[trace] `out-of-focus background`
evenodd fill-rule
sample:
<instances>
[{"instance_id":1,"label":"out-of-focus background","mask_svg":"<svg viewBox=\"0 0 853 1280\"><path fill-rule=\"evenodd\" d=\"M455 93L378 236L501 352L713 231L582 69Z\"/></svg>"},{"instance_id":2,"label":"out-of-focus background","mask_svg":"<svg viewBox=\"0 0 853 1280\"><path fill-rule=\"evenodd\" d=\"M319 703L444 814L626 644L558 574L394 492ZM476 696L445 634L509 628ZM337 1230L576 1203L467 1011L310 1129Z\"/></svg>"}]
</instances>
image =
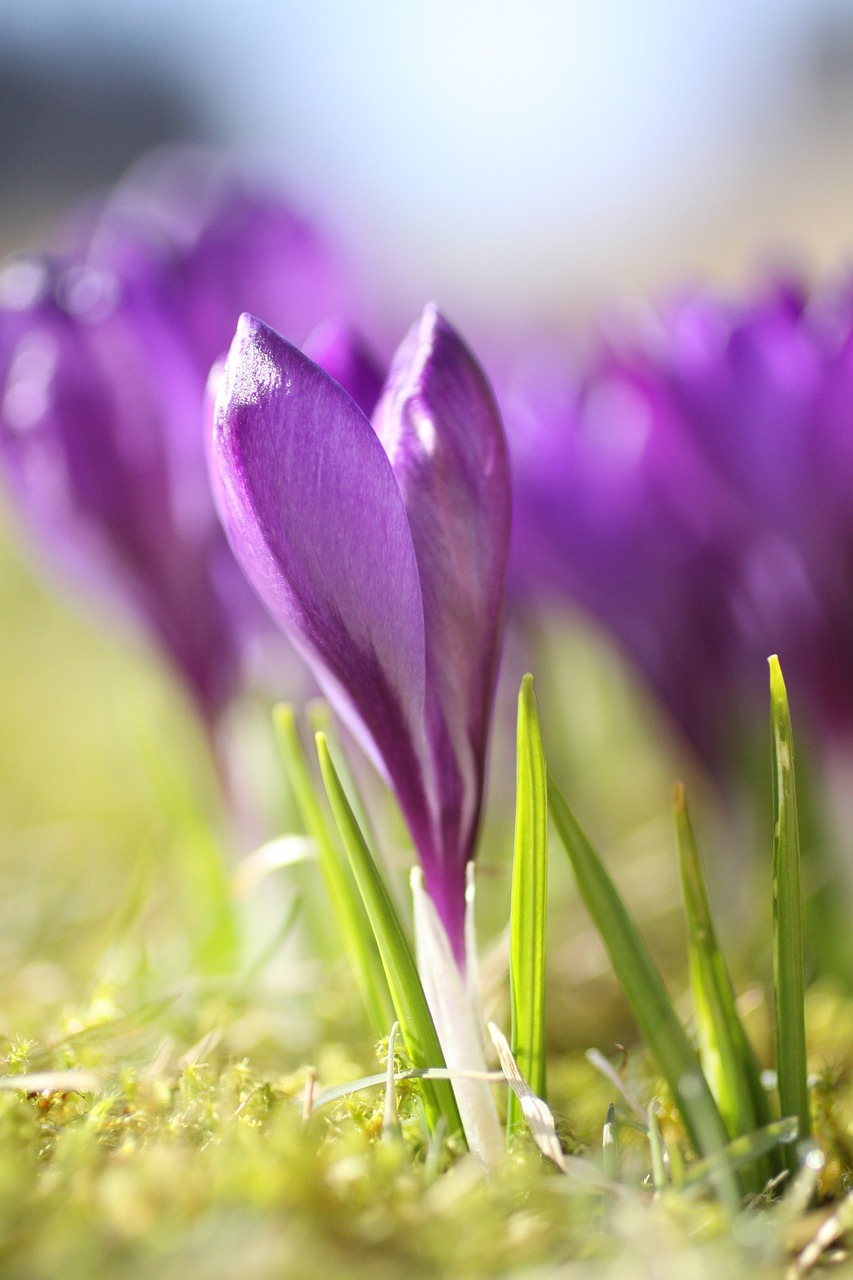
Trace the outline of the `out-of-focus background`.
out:
<instances>
[{"instance_id":1,"label":"out-of-focus background","mask_svg":"<svg viewBox=\"0 0 853 1280\"><path fill-rule=\"evenodd\" d=\"M433 295L463 327L487 320L506 330L547 315L568 320L615 296L662 291L688 278L738 280L769 259L793 257L811 271L839 265L851 251L853 179L853 7L848 0L722 0L713 6L664 0L627 5L617 0L439 0L427 6L380 0L326 0L321 4L250 0L239 5L161 0L4 0L0 15L0 231L6 246L37 237L59 202L117 176L145 146L176 138L202 139L235 148L261 161L352 250L382 314L402 324Z\"/></svg>"},{"instance_id":2,"label":"out-of-focus background","mask_svg":"<svg viewBox=\"0 0 853 1280\"><path fill-rule=\"evenodd\" d=\"M740 286L767 266L794 263L812 277L853 263L853 4L846 0L721 0L713 5L662 0L630 5L616 0L436 0L428 6L388 0L247 0L229 5L213 0L4 0L0 8L0 251L39 245L67 203L118 178L146 149L177 140L229 148L281 183L298 208L325 227L353 262L365 301L364 326L381 346L396 340L428 298L435 298L470 339L508 345L514 333L559 328L581 333L593 315L620 299L659 297L693 280ZM69 977L41 962L117 907L133 867L149 848L168 866L171 817L154 785L140 740L173 750L180 698L145 639L76 604L73 592L42 585L12 517L4 514L0 534L0 836L15 927L0 945L34 960L19 980L43 991ZM575 734L565 765L606 832L623 809L630 815L635 890L665 897L672 883L649 874L643 855L665 843L667 785L677 765L649 754L657 713L627 682L614 655L594 641L572 642L560 713ZM587 937L564 959L567 968L605 963ZM511 744L511 712L502 709L497 726ZM247 783L259 793L276 780L271 772ZM203 763L189 789L210 785ZM95 943L76 952L82 973Z\"/></svg>"}]
</instances>

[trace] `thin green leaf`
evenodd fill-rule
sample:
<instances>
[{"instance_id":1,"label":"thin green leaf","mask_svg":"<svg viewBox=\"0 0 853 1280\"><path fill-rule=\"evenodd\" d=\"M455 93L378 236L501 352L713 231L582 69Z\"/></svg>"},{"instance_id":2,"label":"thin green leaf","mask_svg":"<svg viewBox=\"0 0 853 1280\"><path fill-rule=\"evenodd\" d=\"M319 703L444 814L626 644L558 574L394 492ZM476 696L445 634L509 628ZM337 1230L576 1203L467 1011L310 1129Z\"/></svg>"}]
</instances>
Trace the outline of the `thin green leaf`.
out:
<instances>
[{"instance_id":1,"label":"thin green leaf","mask_svg":"<svg viewBox=\"0 0 853 1280\"><path fill-rule=\"evenodd\" d=\"M341 746L334 726L329 704L324 698L318 697L309 701L305 709L305 714L312 736L316 737L317 732L324 734L336 770L349 799L357 822L369 846L375 845L375 833L367 809L346 755Z\"/></svg>"},{"instance_id":2,"label":"thin green leaf","mask_svg":"<svg viewBox=\"0 0 853 1280\"><path fill-rule=\"evenodd\" d=\"M330 755L325 735L318 733L316 739L320 769L335 820L376 941L407 1054L415 1067L443 1067L445 1062L412 953L394 905L354 816ZM443 1081L428 1081L423 1084L424 1102L431 1129L442 1115L450 1135L461 1135L461 1122L451 1086Z\"/></svg>"},{"instance_id":3,"label":"thin green leaf","mask_svg":"<svg viewBox=\"0 0 853 1280\"><path fill-rule=\"evenodd\" d=\"M766 1091L762 1088L758 1065L737 1011L732 982L716 936L699 855L687 807L684 784L676 783L673 796L673 809L679 854L682 888L688 925L690 978L702 1066L726 1127L729 1138L734 1139L770 1123L771 1117ZM745 1190L757 1193L773 1173L768 1166L744 1171Z\"/></svg>"},{"instance_id":4,"label":"thin green leaf","mask_svg":"<svg viewBox=\"0 0 853 1280\"><path fill-rule=\"evenodd\" d=\"M602 1131L601 1165L604 1176L610 1180L615 1181L618 1176L620 1153L620 1146L614 1104L610 1103Z\"/></svg>"},{"instance_id":5,"label":"thin green leaf","mask_svg":"<svg viewBox=\"0 0 853 1280\"><path fill-rule=\"evenodd\" d=\"M710 1155L725 1148L727 1140L725 1128L700 1065L661 978L633 921L598 855L594 851L551 775L548 782L550 809L558 833L573 866L579 891L609 954L613 968L640 1029L678 1105L686 1131L699 1155ZM720 1195L732 1207L739 1201L736 1182L724 1165L718 1180Z\"/></svg>"},{"instance_id":6,"label":"thin green leaf","mask_svg":"<svg viewBox=\"0 0 853 1280\"><path fill-rule=\"evenodd\" d=\"M386 1062L385 1098L383 1114L383 1135L386 1140L398 1140L402 1134L397 1105L395 1072L394 1061L396 1036L399 1030L399 1024L395 1020L389 1035Z\"/></svg>"},{"instance_id":7,"label":"thin green leaf","mask_svg":"<svg viewBox=\"0 0 853 1280\"><path fill-rule=\"evenodd\" d=\"M648 1138L650 1150L652 1179L652 1183L656 1193L661 1193L669 1185L669 1181L666 1170L667 1154L657 1117L656 1106L651 1106L649 1113Z\"/></svg>"},{"instance_id":8,"label":"thin green leaf","mask_svg":"<svg viewBox=\"0 0 853 1280\"><path fill-rule=\"evenodd\" d=\"M319 866L347 957L372 1027L377 1037L386 1034L394 1019L394 1008L378 949L368 917L347 860L337 841L327 812L320 802L297 728L292 707L280 703L273 710L274 725L286 773L306 830L316 844Z\"/></svg>"},{"instance_id":9,"label":"thin green leaf","mask_svg":"<svg viewBox=\"0 0 853 1280\"><path fill-rule=\"evenodd\" d=\"M412 1080L427 1081L456 1081L462 1079L472 1079L491 1084L505 1083L505 1075L500 1071L475 1072L463 1071L454 1071L442 1066L442 1068L407 1068L393 1072L396 1082ZM312 1109L316 1111L340 1099L361 1091L380 1086L387 1086L388 1077L387 1068L382 1072L359 1078L325 1090L312 1099Z\"/></svg>"},{"instance_id":10,"label":"thin green leaf","mask_svg":"<svg viewBox=\"0 0 853 1280\"><path fill-rule=\"evenodd\" d=\"M786 689L778 659L775 655L769 659L770 673L774 833L773 840L773 947L776 1053L780 1111L783 1116L796 1116L800 1125L799 1140L807 1138L811 1132L807 1072L805 1017L803 911L792 730ZM793 1174L798 1166L796 1149L789 1149L787 1163Z\"/></svg>"},{"instance_id":11,"label":"thin green leaf","mask_svg":"<svg viewBox=\"0 0 853 1280\"><path fill-rule=\"evenodd\" d=\"M522 1074L538 1097L545 1099L545 949L547 885L547 779L540 724L532 675L523 676L518 698L516 815L510 925L511 1049ZM507 1121L509 1132L524 1123L519 1098L510 1092Z\"/></svg>"},{"instance_id":12,"label":"thin green leaf","mask_svg":"<svg viewBox=\"0 0 853 1280\"><path fill-rule=\"evenodd\" d=\"M685 1177L684 1184L685 1190L704 1189L713 1178L722 1157L732 1169L756 1163L779 1145L787 1145L795 1140L797 1132L797 1118L789 1118L781 1120L773 1121L750 1134L740 1136L728 1145L723 1152L699 1161L691 1167Z\"/></svg>"}]
</instances>

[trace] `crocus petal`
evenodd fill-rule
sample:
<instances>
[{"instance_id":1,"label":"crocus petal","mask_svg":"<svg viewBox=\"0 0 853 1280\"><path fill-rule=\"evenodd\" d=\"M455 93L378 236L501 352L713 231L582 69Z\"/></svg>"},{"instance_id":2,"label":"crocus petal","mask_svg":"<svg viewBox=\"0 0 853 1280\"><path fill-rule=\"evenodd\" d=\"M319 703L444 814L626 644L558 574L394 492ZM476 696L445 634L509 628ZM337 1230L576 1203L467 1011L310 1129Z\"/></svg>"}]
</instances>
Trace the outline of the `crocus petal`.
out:
<instances>
[{"instance_id":1,"label":"crocus petal","mask_svg":"<svg viewBox=\"0 0 853 1280\"><path fill-rule=\"evenodd\" d=\"M428 728L434 771L434 785L442 830L438 848L439 867L422 855L427 883L452 937L460 935L465 865L470 856L477 825L482 790L486 736L496 674L510 523L510 491L505 441L500 420L489 385L470 351L434 306L429 306L399 349L373 422L391 461L407 513L419 569L426 627ZM451 922L448 917L451 900L461 913Z\"/></svg>"},{"instance_id":2,"label":"crocus petal","mask_svg":"<svg viewBox=\"0 0 853 1280\"><path fill-rule=\"evenodd\" d=\"M267 326L244 315L222 373L215 407L211 461L214 490L235 554L263 602L313 667L334 703L360 735L396 791L423 866L426 882L458 961L464 960L465 865L471 856L482 794L485 741L497 660L509 522L509 489L504 438L490 391L473 357L433 307L428 309L399 351L373 426L341 385Z\"/></svg>"},{"instance_id":3,"label":"crocus petal","mask_svg":"<svg viewBox=\"0 0 853 1280\"><path fill-rule=\"evenodd\" d=\"M580 387L565 386L562 396L538 404L539 430L517 431L515 458L517 495L513 578L517 593L537 592L572 597L605 625L631 657L705 759L713 758L728 711L717 692L741 655L732 652L730 592L734 584L736 553L744 532L745 514L683 437L653 382L649 385L618 365L602 362ZM717 681L695 679L697 664L711 664L721 678ZM508 404L510 422L517 416Z\"/></svg>"},{"instance_id":4,"label":"crocus petal","mask_svg":"<svg viewBox=\"0 0 853 1280\"><path fill-rule=\"evenodd\" d=\"M791 683L818 729L853 735L853 686L848 673L853 632L850 565L853 560L851 390L853 386L853 296L810 296L784 283L736 303L697 293L664 310L652 326L624 327L617 344L597 342L583 376L560 392L558 378L524 379L523 403L506 395L516 463L515 588L520 595L546 587L579 601L614 633L709 765L726 771L731 735L764 713L765 655L779 650Z\"/></svg>"},{"instance_id":5,"label":"crocus petal","mask_svg":"<svg viewBox=\"0 0 853 1280\"><path fill-rule=\"evenodd\" d=\"M326 371L330 377L346 390L366 416L371 417L378 402L383 385L383 374L377 362L357 332L344 322L328 320L315 327L302 348L304 354Z\"/></svg>"},{"instance_id":6,"label":"crocus petal","mask_svg":"<svg viewBox=\"0 0 853 1280\"><path fill-rule=\"evenodd\" d=\"M317 671L337 707L343 710L395 787L405 812L424 820L422 741L425 691L425 638L418 568L405 511L389 461L371 425L350 397L317 366L261 322L243 315L226 362L217 395L212 450L213 481L220 510L236 556L265 605Z\"/></svg>"},{"instance_id":7,"label":"crocus petal","mask_svg":"<svg viewBox=\"0 0 853 1280\"><path fill-rule=\"evenodd\" d=\"M348 307L349 295L344 269L318 231L295 214L275 193L206 149L181 147L162 150L140 160L106 198L85 240L83 251L93 269L118 273L126 287L158 288L160 304L177 318L183 336L205 374L212 362L226 350L241 312L264 315L271 324L301 343L320 318Z\"/></svg>"},{"instance_id":8,"label":"crocus petal","mask_svg":"<svg viewBox=\"0 0 853 1280\"><path fill-rule=\"evenodd\" d=\"M181 149L146 158L112 191L67 222L59 256L18 258L0 273L0 453L21 505L53 552L93 586L105 587L146 621L188 685L204 718L211 726L238 685L245 646L267 620L233 560L213 506L204 454L203 403L207 370L229 345L240 312L258 309L285 332L301 340L320 317L348 305L339 265L320 237L276 196L258 189L227 164L202 151Z\"/></svg>"},{"instance_id":9,"label":"crocus petal","mask_svg":"<svg viewBox=\"0 0 853 1280\"><path fill-rule=\"evenodd\" d=\"M169 414L195 409L196 371L181 360L180 346L169 348L169 396L161 403L161 387L141 355L137 320L125 304L99 320L82 321L56 302L65 271L45 264L53 285L29 308L0 387L0 452L11 487L45 544L61 564L94 589L108 585L147 620L186 681L203 713L212 717L234 691L238 658L226 601L212 577L219 549L228 550L215 522L209 497L195 519L186 521L188 488L176 494L167 462ZM255 603L244 585L239 604L251 613Z\"/></svg>"}]
</instances>

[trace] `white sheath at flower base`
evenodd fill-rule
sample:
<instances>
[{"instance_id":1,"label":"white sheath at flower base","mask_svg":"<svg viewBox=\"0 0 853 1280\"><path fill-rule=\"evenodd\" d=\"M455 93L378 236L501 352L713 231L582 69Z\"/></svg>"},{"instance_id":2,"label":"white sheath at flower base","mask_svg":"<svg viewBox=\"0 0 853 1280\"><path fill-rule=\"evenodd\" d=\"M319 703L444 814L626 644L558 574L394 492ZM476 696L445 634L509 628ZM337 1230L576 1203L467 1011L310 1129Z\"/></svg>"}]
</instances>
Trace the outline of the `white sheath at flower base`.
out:
<instances>
[{"instance_id":1,"label":"white sheath at flower base","mask_svg":"<svg viewBox=\"0 0 853 1280\"><path fill-rule=\"evenodd\" d=\"M414 867L411 879L417 964L425 994L449 1071L463 1073L485 1073L487 1069L477 1004L472 1000L454 957L447 935L432 900L425 890L423 874L419 867ZM465 1077L461 1074L452 1078L452 1084L469 1148L488 1169L495 1168L505 1156L505 1144L490 1083ZM469 957L468 968L471 972L476 957Z\"/></svg>"}]
</instances>

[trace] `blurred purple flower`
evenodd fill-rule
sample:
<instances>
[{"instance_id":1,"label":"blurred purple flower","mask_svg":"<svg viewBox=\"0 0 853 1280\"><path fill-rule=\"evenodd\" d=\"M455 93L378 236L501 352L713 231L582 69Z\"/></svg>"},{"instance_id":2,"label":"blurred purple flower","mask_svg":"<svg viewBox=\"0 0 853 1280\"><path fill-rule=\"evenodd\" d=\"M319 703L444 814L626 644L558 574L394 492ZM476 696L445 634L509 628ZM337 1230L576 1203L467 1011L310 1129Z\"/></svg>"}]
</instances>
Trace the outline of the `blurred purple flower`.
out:
<instances>
[{"instance_id":1,"label":"blurred purple flower","mask_svg":"<svg viewBox=\"0 0 853 1280\"><path fill-rule=\"evenodd\" d=\"M164 153L142 163L99 204L87 207L64 228L55 253L11 259L0 277L0 454L11 485L37 533L75 574L123 599L146 621L186 682L205 719L212 723L238 683L241 651L262 614L237 568L215 515L205 466L204 388L211 363L228 348L238 316L245 308L258 308L299 342L322 317L344 305L341 272L320 238L270 192L256 190L224 163L200 152Z\"/></svg>"},{"instance_id":2,"label":"blurred purple flower","mask_svg":"<svg viewBox=\"0 0 853 1280\"><path fill-rule=\"evenodd\" d=\"M424 869L426 882L459 959L462 955L465 867L472 854L482 796L487 735L500 645L509 532L509 483L504 435L490 389L474 357L435 308L429 306L398 350L371 422L342 387L271 329L249 316L243 316L220 381L215 413L211 466L218 503L236 555L265 605L312 666L336 708L355 731L396 791Z\"/></svg>"},{"instance_id":3,"label":"blurred purple flower","mask_svg":"<svg viewBox=\"0 0 853 1280\"><path fill-rule=\"evenodd\" d=\"M380 397L385 375L359 334L349 326L337 320L326 320L316 327L303 345L302 352L344 388L367 417L371 417Z\"/></svg>"},{"instance_id":4,"label":"blurred purple flower","mask_svg":"<svg viewBox=\"0 0 853 1280\"><path fill-rule=\"evenodd\" d=\"M517 382L505 401L516 472L515 532L512 579L518 597L547 593L573 598L610 629L706 761L719 768L733 726L764 691L767 655L779 652L789 680L820 730L853 731L853 339L853 298L809 301L794 287L779 285L758 300L738 307L701 295L690 297L650 323L601 341L582 376L571 378L546 359Z\"/></svg>"}]
</instances>

